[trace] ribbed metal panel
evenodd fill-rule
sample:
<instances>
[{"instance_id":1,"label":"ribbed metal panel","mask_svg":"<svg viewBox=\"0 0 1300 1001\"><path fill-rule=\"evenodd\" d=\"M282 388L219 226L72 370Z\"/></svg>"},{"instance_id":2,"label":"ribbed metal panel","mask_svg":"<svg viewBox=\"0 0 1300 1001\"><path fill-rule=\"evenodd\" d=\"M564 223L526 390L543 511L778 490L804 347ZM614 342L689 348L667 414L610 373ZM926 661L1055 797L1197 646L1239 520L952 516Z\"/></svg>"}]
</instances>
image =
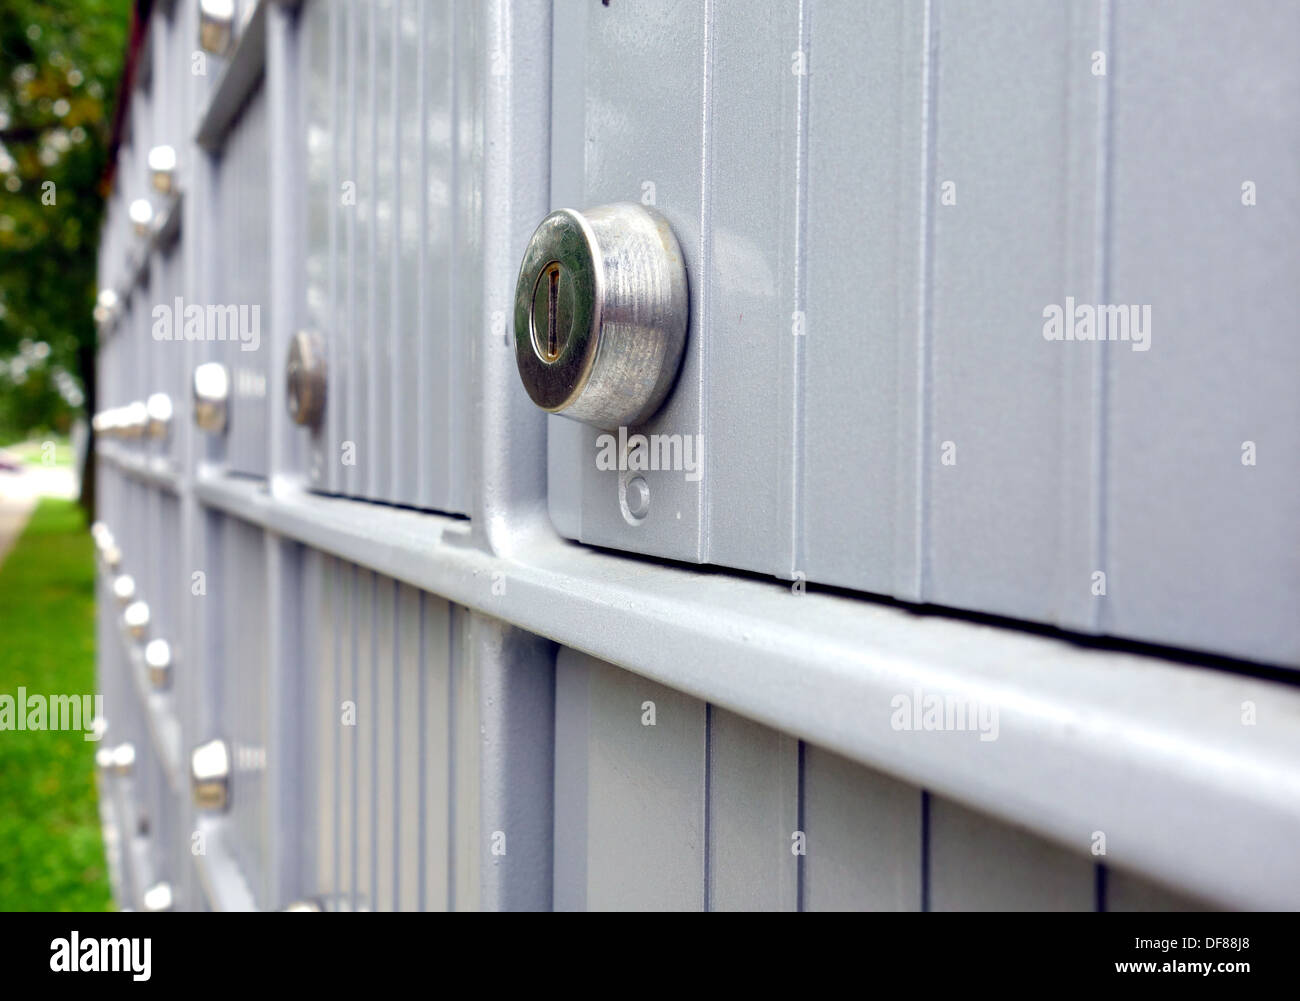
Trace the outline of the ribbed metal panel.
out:
<instances>
[{"instance_id":1,"label":"ribbed metal panel","mask_svg":"<svg viewBox=\"0 0 1300 1001\"><path fill-rule=\"evenodd\" d=\"M1300 270L1294 174L1283 170L1300 135L1296 123L1259 110L1300 97L1300 70L1288 55L1300 42L1300 15L1277 5L1078 3L964 4L717 2L685 10L667 2L556 7L553 208L650 199L673 225L692 277L690 343L674 395L641 432L702 438L703 476L649 471L650 513L634 525L621 514L618 473L598 468L598 429L551 420L551 512L560 530L587 543L675 559L715 564L1064 626L1287 664L1300 661L1300 580L1283 565L1300 546L1294 469L1281 461L1242 466L1244 442L1290 454L1300 446L1300 410L1282 375L1300 367L1298 342L1275 334L1291 310L1284 277ZM1074 303L1150 306L1149 346L1046 341L1045 309ZM1264 211L1242 205L1242 183L1262 177L1279 199ZM1226 590L1251 596L1247 612L1222 598ZM1094 73L1094 52L1105 52L1110 72ZM1214 71L1186 56L1203 50ZM1246 331L1229 346L1224 328Z\"/></svg>"},{"instance_id":2,"label":"ribbed metal panel","mask_svg":"<svg viewBox=\"0 0 1300 1001\"><path fill-rule=\"evenodd\" d=\"M220 307L239 309L241 324L246 314L249 326L224 343L208 343L207 348L226 363L231 375L231 390L227 461L232 471L265 477L268 468L267 381L271 371L270 348L269 233L267 110L260 90L253 96L232 129L219 162L216 229L219 235L218 290L213 302ZM254 307L259 318L253 337Z\"/></svg>"},{"instance_id":3,"label":"ribbed metal panel","mask_svg":"<svg viewBox=\"0 0 1300 1001\"><path fill-rule=\"evenodd\" d=\"M463 729L474 721L457 710L452 693L464 669L462 612L445 601L335 559L321 557L319 619L329 626L319 641L319 660L307 667L307 682L314 692L313 819L316 863L312 893L336 909L445 910L453 905L450 882L454 823L451 789L457 753L464 754Z\"/></svg>"},{"instance_id":4,"label":"ribbed metal panel","mask_svg":"<svg viewBox=\"0 0 1300 1001\"><path fill-rule=\"evenodd\" d=\"M467 458L469 334L465 313L482 282L477 246L483 99L473 80L481 68L477 42L481 11L474 3L431 4L405 0L365 4L311 4L303 12L304 120L307 175L306 300L309 323L327 342L329 383L324 428L311 438L307 475L322 491L456 513L468 513Z\"/></svg>"},{"instance_id":5,"label":"ribbed metal panel","mask_svg":"<svg viewBox=\"0 0 1300 1001\"><path fill-rule=\"evenodd\" d=\"M1136 907L1143 898L1173 909L1205 907L1135 879L1098 870L1086 831L1072 852L817 748L566 648L560 652L557 669L555 907L560 910L1105 910L1107 883L1119 887L1111 904Z\"/></svg>"}]
</instances>

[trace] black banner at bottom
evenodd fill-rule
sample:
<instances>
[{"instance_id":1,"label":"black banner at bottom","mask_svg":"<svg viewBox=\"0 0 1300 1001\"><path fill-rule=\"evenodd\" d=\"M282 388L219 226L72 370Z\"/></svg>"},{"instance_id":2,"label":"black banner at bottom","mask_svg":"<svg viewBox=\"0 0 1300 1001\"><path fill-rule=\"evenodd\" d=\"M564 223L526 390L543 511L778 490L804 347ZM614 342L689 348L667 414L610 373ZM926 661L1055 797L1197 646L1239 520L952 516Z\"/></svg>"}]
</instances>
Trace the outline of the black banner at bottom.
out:
<instances>
[{"instance_id":1,"label":"black banner at bottom","mask_svg":"<svg viewBox=\"0 0 1300 1001\"><path fill-rule=\"evenodd\" d=\"M793 984L874 983L923 987L1122 983L1143 987L1162 982L1182 989L1199 982L1220 989L1294 983L1293 914L831 914L788 916L313 914L0 914L0 947L6 986L93 988L110 981L124 988L265 986L285 982L299 990L316 986L333 991L424 974L430 987L452 977L458 990L478 979L485 990L506 990L513 975L524 990L535 991L549 978L553 987L584 981L616 988L660 977L725 980L733 989L750 980L770 991L777 979Z\"/></svg>"}]
</instances>

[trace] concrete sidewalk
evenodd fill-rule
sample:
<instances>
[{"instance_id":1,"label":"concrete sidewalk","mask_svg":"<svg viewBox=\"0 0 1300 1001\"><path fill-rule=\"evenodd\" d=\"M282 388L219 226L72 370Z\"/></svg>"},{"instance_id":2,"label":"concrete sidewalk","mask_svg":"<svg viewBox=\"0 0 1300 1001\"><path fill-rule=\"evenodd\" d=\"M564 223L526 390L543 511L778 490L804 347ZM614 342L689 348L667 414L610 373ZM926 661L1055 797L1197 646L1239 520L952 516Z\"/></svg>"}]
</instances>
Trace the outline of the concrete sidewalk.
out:
<instances>
[{"instance_id":1,"label":"concrete sidewalk","mask_svg":"<svg viewBox=\"0 0 1300 1001\"><path fill-rule=\"evenodd\" d=\"M76 496L77 488L76 478L71 469L64 467L49 467L31 466L18 473L0 472L0 566L20 535L38 500L44 496L71 498Z\"/></svg>"}]
</instances>

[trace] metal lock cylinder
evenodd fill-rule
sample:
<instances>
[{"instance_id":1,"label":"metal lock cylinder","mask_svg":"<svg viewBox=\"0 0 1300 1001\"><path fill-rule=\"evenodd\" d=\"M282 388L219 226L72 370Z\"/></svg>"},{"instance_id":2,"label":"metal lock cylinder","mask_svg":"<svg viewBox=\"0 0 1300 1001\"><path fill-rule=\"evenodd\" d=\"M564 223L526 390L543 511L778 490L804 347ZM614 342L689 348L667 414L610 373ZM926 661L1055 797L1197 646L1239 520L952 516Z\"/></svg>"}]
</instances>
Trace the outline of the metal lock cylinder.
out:
<instances>
[{"instance_id":1,"label":"metal lock cylinder","mask_svg":"<svg viewBox=\"0 0 1300 1001\"><path fill-rule=\"evenodd\" d=\"M223 57L230 49L234 34L234 0L199 0L199 44L204 51Z\"/></svg>"},{"instance_id":2,"label":"metal lock cylinder","mask_svg":"<svg viewBox=\"0 0 1300 1001\"><path fill-rule=\"evenodd\" d=\"M148 912L163 912L172 910L174 903L174 895L171 885L166 882L159 882L152 885L143 895L142 901L144 910Z\"/></svg>"},{"instance_id":3,"label":"metal lock cylinder","mask_svg":"<svg viewBox=\"0 0 1300 1001\"><path fill-rule=\"evenodd\" d=\"M200 809L222 811L228 806L230 777L230 756L225 740L215 739L195 748L191 756L191 774L194 803Z\"/></svg>"},{"instance_id":4,"label":"metal lock cylinder","mask_svg":"<svg viewBox=\"0 0 1300 1001\"><path fill-rule=\"evenodd\" d=\"M113 749L111 766L116 774L120 776L130 776L135 764L136 754L133 744L129 742L124 742Z\"/></svg>"},{"instance_id":5,"label":"metal lock cylinder","mask_svg":"<svg viewBox=\"0 0 1300 1001\"><path fill-rule=\"evenodd\" d=\"M177 158L175 148L169 145L159 145L151 148L147 158L151 183L154 189L162 194L170 194L176 187L175 177L177 165Z\"/></svg>"},{"instance_id":6,"label":"metal lock cylinder","mask_svg":"<svg viewBox=\"0 0 1300 1001\"><path fill-rule=\"evenodd\" d=\"M135 598L136 588L133 577L127 574L121 574L114 578L112 585L113 592L119 603L126 607Z\"/></svg>"},{"instance_id":7,"label":"metal lock cylinder","mask_svg":"<svg viewBox=\"0 0 1300 1001\"><path fill-rule=\"evenodd\" d=\"M128 214L136 234L141 237L148 236L152 227L154 214L152 205L148 199L140 198L131 202L128 208Z\"/></svg>"},{"instance_id":8,"label":"metal lock cylinder","mask_svg":"<svg viewBox=\"0 0 1300 1001\"><path fill-rule=\"evenodd\" d=\"M206 362L195 367L192 386L195 423L201 430L216 434L224 432L228 419L228 403L230 388L229 370L219 362Z\"/></svg>"},{"instance_id":9,"label":"metal lock cylinder","mask_svg":"<svg viewBox=\"0 0 1300 1001\"><path fill-rule=\"evenodd\" d=\"M326 364L324 346L319 336L309 331L298 331L292 340L286 365L286 398L289 415L296 424L312 428L318 426L324 413L326 398Z\"/></svg>"},{"instance_id":10,"label":"metal lock cylinder","mask_svg":"<svg viewBox=\"0 0 1300 1001\"><path fill-rule=\"evenodd\" d=\"M145 404L147 419L147 431L150 436L156 439L164 438L167 434L173 414L173 407L171 399L167 394L159 392L150 395Z\"/></svg>"},{"instance_id":11,"label":"metal lock cylinder","mask_svg":"<svg viewBox=\"0 0 1300 1001\"><path fill-rule=\"evenodd\" d=\"M129 635L134 639L143 639L148 629L150 621L150 609L146 602L139 600L127 605L123 613L123 621Z\"/></svg>"},{"instance_id":12,"label":"metal lock cylinder","mask_svg":"<svg viewBox=\"0 0 1300 1001\"><path fill-rule=\"evenodd\" d=\"M140 401L135 401L122 408L120 428L125 436L133 438L142 436L148 427L149 419L146 404Z\"/></svg>"},{"instance_id":13,"label":"metal lock cylinder","mask_svg":"<svg viewBox=\"0 0 1300 1001\"><path fill-rule=\"evenodd\" d=\"M147 644L144 651L144 658L148 675L153 686L157 689L166 689L170 683L172 664L172 655L170 644L165 639L154 639Z\"/></svg>"},{"instance_id":14,"label":"metal lock cylinder","mask_svg":"<svg viewBox=\"0 0 1300 1001\"><path fill-rule=\"evenodd\" d=\"M580 212L566 208L549 214L538 227L525 252L517 284L514 317L516 360L522 382L532 401L543 409L607 429L640 424L655 413L673 386L683 353L689 311L687 279L682 251L666 220L655 211L636 203L617 203Z\"/></svg>"}]
</instances>

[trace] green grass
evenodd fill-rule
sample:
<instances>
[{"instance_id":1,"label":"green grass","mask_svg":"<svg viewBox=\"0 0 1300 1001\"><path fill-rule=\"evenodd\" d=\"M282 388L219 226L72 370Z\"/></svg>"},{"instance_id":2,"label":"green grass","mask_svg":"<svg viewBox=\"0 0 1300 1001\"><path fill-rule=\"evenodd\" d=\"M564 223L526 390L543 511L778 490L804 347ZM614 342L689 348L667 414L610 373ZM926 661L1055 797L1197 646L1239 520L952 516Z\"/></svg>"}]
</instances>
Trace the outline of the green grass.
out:
<instances>
[{"instance_id":1,"label":"green grass","mask_svg":"<svg viewBox=\"0 0 1300 1001\"><path fill-rule=\"evenodd\" d=\"M27 465L48 465L58 467L68 467L72 465L73 457L70 440L66 437L49 436L45 438L26 441L4 446L3 450L8 452Z\"/></svg>"},{"instance_id":2,"label":"green grass","mask_svg":"<svg viewBox=\"0 0 1300 1001\"><path fill-rule=\"evenodd\" d=\"M111 907L96 801L93 757L99 744L84 740L82 731L0 731L0 910L105 910ZM0 567L0 694L16 697L20 684L32 695L94 693L94 576L93 547L80 509L71 501L44 499L38 504L22 536Z\"/></svg>"}]
</instances>

